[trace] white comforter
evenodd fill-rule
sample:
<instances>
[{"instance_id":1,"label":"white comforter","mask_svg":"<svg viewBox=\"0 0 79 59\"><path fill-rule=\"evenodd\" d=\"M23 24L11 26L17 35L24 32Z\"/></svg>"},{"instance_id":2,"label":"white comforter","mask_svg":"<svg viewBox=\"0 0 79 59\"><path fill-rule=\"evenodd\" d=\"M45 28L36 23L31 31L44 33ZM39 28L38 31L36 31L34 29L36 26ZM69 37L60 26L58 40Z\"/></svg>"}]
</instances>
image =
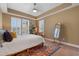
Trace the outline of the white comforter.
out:
<instances>
[{"instance_id":1,"label":"white comforter","mask_svg":"<svg viewBox=\"0 0 79 59\"><path fill-rule=\"evenodd\" d=\"M12 40L14 41L10 42L7 42L3 43L3 47L1 48L0 46L0 56L3 55L8 55L13 54L17 52L19 52L26 49L36 46L44 42L44 38L43 38L40 36L29 34L31 35L25 35L19 36L16 38Z\"/></svg>"}]
</instances>

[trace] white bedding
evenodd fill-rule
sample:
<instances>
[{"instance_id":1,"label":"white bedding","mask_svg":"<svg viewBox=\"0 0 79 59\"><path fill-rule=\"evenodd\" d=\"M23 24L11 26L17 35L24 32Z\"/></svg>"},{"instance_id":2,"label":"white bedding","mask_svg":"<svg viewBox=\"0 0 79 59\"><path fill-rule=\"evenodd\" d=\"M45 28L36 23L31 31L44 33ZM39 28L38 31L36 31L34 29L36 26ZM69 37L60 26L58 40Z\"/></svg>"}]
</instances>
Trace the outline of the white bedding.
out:
<instances>
[{"instance_id":1,"label":"white bedding","mask_svg":"<svg viewBox=\"0 0 79 59\"><path fill-rule=\"evenodd\" d=\"M3 47L1 48L0 46L0 56L3 55L9 55L13 54L17 52L19 52L26 49L36 46L44 42L44 38L43 38L40 36L31 34L29 35L25 35L19 36L16 38L12 40L14 41L10 42L7 42L3 43Z\"/></svg>"}]
</instances>

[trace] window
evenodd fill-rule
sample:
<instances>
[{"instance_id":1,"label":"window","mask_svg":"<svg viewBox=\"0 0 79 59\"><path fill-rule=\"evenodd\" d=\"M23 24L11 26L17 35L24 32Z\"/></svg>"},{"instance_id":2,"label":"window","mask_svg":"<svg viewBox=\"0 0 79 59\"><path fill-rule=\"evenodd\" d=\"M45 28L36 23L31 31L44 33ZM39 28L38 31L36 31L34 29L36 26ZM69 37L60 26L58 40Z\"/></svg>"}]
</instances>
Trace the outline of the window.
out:
<instances>
[{"instance_id":1,"label":"window","mask_svg":"<svg viewBox=\"0 0 79 59\"><path fill-rule=\"evenodd\" d=\"M22 20L22 34L28 34L29 32L29 20L23 19Z\"/></svg>"},{"instance_id":2,"label":"window","mask_svg":"<svg viewBox=\"0 0 79 59\"><path fill-rule=\"evenodd\" d=\"M39 23L39 32L44 32L44 20L40 20Z\"/></svg>"},{"instance_id":3,"label":"window","mask_svg":"<svg viewBox=\"0 0 79 59\"><path fill-rule=\"evenodd\" d=\"M11 17L11 30L12 32L16 32L18 36L19 35L24 34L28 34L29 32L29 20L21 18L13 17Z\"/></svg>"},{"instance_id":4,"label":"window","mask_svg":"<svg viewBox=\"0 0 79 59\"><path fill-rule=\"evenodd\" d=\"M12 17L11 18L11 31L14 32L16 32L19 36L21 33L21 19L20 18Z\"/></svg>"}]
</instances>

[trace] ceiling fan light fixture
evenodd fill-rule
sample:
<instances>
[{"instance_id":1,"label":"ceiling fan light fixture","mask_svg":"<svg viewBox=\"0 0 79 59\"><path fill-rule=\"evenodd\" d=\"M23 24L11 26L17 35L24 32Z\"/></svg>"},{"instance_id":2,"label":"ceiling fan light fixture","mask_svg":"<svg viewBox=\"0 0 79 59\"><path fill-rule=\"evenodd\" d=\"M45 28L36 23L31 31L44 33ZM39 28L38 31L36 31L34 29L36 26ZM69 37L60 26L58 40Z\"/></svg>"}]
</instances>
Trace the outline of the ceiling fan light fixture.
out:
<instances>
[{"instance_id":1,"label":"ceiling fan light fixture","mask_svg":"<svg viewBox=\"0 0 79 59\"><path fill-rule=\"evenodd\" d=\"M33 13L34 12L35 14L38 10L34 7L36 7L36 3L34 3Z\"/></svg>"},{"instance_id":2,"label":"ceiling fan light fixture","mask_svg":"<svg viewBox=\"0 0 79 59\"><path fill-rule=\"evenodd\" d=\"M33 9L33 12L37 12L37 9Z\"/></svg>"}]
</instances>

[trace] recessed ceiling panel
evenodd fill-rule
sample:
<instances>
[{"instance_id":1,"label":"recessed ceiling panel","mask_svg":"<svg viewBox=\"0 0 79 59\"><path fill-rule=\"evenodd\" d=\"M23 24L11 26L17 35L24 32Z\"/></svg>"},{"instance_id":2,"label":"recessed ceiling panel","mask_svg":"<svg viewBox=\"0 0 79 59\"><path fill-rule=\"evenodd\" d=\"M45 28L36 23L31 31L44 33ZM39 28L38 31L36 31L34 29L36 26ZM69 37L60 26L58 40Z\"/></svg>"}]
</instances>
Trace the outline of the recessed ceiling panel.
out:
<instances>
[{"instance_id":1,"label":"recessed ceiling panel","mask_svg":"<svg viewBox=\"0 0 79 59\"><path fill-rule=\"evenodd\" d=\"M34 7L34 4L32 3L8 3L7 6L9 8L22 12L35 16L41 15L43 13L55 7L60 5L60 3L37 3L36 5L36 9L39 11L35 13L32 11Z\"/></svg>"}]
</instances>

